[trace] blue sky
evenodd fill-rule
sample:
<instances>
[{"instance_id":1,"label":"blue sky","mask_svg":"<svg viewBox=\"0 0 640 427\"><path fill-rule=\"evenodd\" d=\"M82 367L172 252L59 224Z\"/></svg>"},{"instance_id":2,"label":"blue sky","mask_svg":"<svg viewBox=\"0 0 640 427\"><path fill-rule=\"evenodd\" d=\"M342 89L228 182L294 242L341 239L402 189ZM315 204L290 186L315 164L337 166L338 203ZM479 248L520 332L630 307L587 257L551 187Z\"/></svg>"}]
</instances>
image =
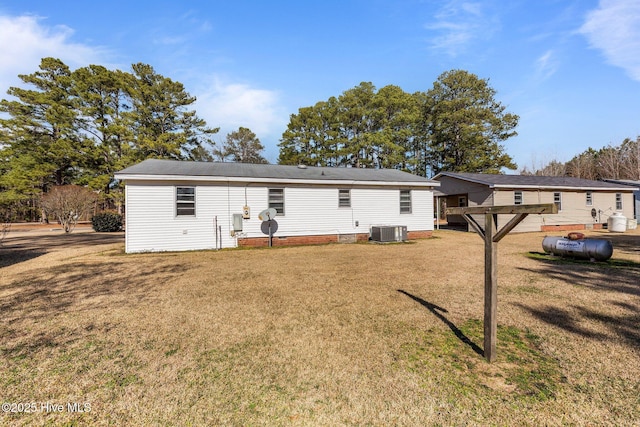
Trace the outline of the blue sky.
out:
<instances>
[{"instance_id":1,"label":"blue sky","mask_svg":"<svg viewBox=\"0 0 640 427\"><path fill-rule=\"evenodd\" d=\"M265 156L274 163L278 155L277 144L290 119L299 109L338 95L366 80L379 88L393 83L408 92L428 91L442 71L463 69L487 79L508 111L520 115L519 135L505 142L505 149L521 167L540 167L552 160L566 161L590 147L597 149L640 135L640 0L478 0L420 0L228 1L119 1L102 2L34 0L0 1L0 96L5 97L8 87L22 84L17 75L35 72L42 56L58 57L73 69L93 63L126 70L135 62L151 64L160 74L183 83L187 91L198 98L195 108L211 127L221 126L218 141L241 125L254 131L266 147Z\"/></svg>"}]
</instances>

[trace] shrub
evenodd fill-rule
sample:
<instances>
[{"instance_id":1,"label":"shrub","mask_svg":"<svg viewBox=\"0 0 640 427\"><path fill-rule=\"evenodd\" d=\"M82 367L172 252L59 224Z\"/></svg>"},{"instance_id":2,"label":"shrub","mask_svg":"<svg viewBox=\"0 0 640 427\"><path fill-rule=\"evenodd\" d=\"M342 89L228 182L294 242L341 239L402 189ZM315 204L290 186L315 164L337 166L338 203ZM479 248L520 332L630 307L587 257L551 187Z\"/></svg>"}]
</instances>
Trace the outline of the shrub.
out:
<instances>
[{"instance_id":1,"label":"shrub","mask_svg":"<svg viewBox=\"0 0 640 427\"><path fill-rule=\"evenodd\" d=\"M122 230L123 220L122 215L112 212L102 212L92 217L92 225L93 229L97 232L116 232Z\"/></svg>"},{"instance_id":2,"label":"shrub","mask_svg":"<svg viewBox=\"0 0 640 427\"><path fill-rule=\"evenodd\" d=\"M41 196L41 207L46 211L47 215L53 215L62 226L65 232L68 233L74 229L78 221L85 213L89 211L95 202L96 198L96 193L87 188L76 185L65 185L61 186L54 186L46 193Z\"/></svg>"}]
</instances>

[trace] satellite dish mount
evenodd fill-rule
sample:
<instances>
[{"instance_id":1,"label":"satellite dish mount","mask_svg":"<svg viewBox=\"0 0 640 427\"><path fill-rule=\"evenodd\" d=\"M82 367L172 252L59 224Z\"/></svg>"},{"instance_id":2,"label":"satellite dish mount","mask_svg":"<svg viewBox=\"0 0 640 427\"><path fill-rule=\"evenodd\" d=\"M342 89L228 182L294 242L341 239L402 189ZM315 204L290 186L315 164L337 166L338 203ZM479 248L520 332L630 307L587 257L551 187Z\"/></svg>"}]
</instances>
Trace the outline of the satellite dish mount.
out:
<instances>
[{"instance_id":1,"label":"satellite dish mount","mask_svg":"<svg viewBox=\"0 0 640 427\"><path fill-rule=\"evenodd\" d=\"M259 215L259 219L263 222L261 228L263 232L269 236L268 241L268 246L272 248L272 241L273 233L277 232L278 225L274 218L277 214L277 210L273 208L269 208L262 211Z\"/></svg>"}]
</instances>

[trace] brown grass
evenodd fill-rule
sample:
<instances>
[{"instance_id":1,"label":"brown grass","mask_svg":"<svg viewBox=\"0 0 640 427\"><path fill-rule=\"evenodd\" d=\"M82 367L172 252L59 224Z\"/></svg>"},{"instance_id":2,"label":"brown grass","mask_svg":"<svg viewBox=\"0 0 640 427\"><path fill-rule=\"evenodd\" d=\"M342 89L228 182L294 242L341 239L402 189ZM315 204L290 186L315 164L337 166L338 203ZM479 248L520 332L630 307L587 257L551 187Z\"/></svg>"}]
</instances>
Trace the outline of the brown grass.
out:
<instances>
[{"instance_id":1,"label":"brown grass","mask_svg":"<svg viewBox=\"0 0 640 427\"><path fill-rule=\"evenodd\" d=\"M35 403L37 413L0 413L0 424L22 425L456 425L638 425L640 413L640 233L591 233L614 241L614 264L571 263L527 257L530 252L541 251L542 234L511 234L499 244L498 362L488 365L482 356L483 243L475 234L437 230L434 238L411 244L362 244L202 252L123 255L122 235L87 233L66 236L8 237L0 251L0 394L3 402ZM67 402L89 403L91 412L68 412ZM63 412L47 412L45 402L65 405Z\"/></svg>"}]
</instances>

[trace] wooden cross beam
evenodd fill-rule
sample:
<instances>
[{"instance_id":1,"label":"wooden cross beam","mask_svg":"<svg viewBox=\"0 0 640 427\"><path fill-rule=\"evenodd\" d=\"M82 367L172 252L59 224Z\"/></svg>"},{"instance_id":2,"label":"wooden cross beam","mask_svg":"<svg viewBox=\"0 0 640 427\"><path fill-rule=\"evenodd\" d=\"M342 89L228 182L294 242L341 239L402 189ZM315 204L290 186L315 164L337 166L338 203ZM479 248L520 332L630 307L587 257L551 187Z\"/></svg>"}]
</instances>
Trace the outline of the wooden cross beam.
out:
<instances>
[{"instance_id":1,"label":"wooden cross beam","mask_svg":"<svg viewBox=\"0 0 640 427\"><path fill-rule=\"evenodd\" d=\"M461 215L478 234L484 239L485 245L484 330L484 354L487 361L494 362L496 355L497 327L497 243L530 214L557 214L558 210L556 203L547 204L498 206L453 207L446 210L447 215ZM498 214L514 214L513 218L506 223L502 228L498 229ZM473 218L472 214L485 214L484 228Z\"/></svg>"}]
</instances>

